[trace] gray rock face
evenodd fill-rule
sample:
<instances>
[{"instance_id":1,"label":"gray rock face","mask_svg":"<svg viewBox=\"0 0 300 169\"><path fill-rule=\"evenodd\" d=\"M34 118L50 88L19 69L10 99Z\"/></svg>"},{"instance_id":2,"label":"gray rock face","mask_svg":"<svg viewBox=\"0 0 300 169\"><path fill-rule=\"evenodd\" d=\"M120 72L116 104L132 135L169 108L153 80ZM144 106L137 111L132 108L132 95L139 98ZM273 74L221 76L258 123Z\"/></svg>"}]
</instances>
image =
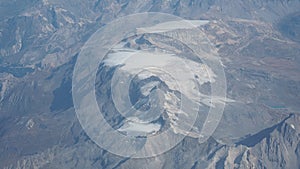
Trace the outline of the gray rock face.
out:
<instances>
[{"instance_id":1,"label":"gray rock face","mask_svg":"<svg viewBox=\"0 0 300 169\"><path fill-rule=\"evenodd\" d=\"M172 0L168 1L158 0L153 1L133 0L112 1L108 0L69 1L48 0L38 1L32 0L14 1L0 0L0 168L50 168L179 168L275 168L300 168L300 144L299 140L300 130L300 75L300 59L299 18L300 0L255 0L251 1L215 0ZM91 35L99 28L118 17L134 13L148 11L169 13L188 19L207 19L211 21L201 28L215 47L222 59L227 79L227 97L235 102L227 103L222 120L214 134L208 141L199 144L198 139L188 136L174 148L164 154L152 158L142 159L133 159L116 156L100 148L85 134L78 121L73 107L71 90L72 72L81 48ZM97 92L102 93L100 99L104 112L115 112L114 104L110 102L111 96L107 82L113 70L103 67L98 71ZM140 88L153 81L161 82L161 79L152 78L145 81L137 81L132 84L132 101L138 108L147 110L148 101L136 87ZM119 114L107 113L106 117L110 124L117 129L124 125L123 118ZM146 39L140 38L137 42L141 48L152 44ZM160 85L164 92L170 91L164 83ZM129 43L130 48L135 45Z\"/></svg>"}]
</instances>

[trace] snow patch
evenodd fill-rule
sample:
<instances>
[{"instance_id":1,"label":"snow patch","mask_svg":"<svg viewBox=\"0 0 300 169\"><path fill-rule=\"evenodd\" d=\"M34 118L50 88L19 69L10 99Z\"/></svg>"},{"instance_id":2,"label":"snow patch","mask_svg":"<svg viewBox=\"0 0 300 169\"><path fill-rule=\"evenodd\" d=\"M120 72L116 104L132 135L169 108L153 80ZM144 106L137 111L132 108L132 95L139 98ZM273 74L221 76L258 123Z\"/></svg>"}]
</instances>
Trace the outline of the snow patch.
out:
<instances>
[{"instance_id":1,"label":"snow patch","mask_svg":"<svg viewBox=\"0 0 300 169\"><path fill-rule=\"evenodd\" d=\"M133 136L145 136L149 134L154 134L160 130L161 126L160 124L156 123L141 123L134 121L127 121L122 127L117 130L121 132L126 132L128 135Z\"/></svg>"},{"instance_id":2,"label":"snow patch","mask_svg":"<svg viewBox=\"0 0 300 169\"><path fill-rule=\"evenodd\" d=\"M152 82L148 83L141 88L141 91L144 96L148 96L149 95L151 91L154 87L159 85L159 82L157 81Z\"/></svg>"},{"instance_id":3,"label":"snow patch","mask_svg":"<svg viewBox=\"0 0 300 169\"><path fill-rule=\"evenodd\" d=\"M290 124L291 128L293 128L295 131L295 126L292 124Z\"/></svg>"},{"instance_id":4,"label":"snow patch","mask_svg":"<svg viewBox=\"0 0 300 169\"><path fill-rule=\"evenodd\" d=\"M172 21L160 23L150 27L138 28L137 27L137 32L140 33L157 33L166 32L179 29L190 29L201 26L206 24L210 22L207 20L181 20L179 21Z\"/></svg>"},{"instance_id":5,"label":"snow patch","mask_svg":"<svg viewBox=\"0 0 300 169\"><path fill-rule=\"evenodd\" d=\"M28 130L32 129L35 123L33 120L34 119L31 119L27 121L26 126Z\"/></svg>"}]
</instances>

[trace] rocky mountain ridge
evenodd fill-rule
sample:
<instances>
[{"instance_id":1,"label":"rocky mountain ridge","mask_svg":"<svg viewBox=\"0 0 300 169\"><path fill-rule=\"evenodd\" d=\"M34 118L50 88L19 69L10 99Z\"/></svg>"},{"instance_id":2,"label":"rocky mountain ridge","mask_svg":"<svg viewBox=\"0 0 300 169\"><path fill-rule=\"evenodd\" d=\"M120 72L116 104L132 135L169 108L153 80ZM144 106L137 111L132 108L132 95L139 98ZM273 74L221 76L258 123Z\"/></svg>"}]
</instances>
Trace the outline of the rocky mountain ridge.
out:
<instances>
[{"instance_id":1,"label":"rocky mountain ridge","mask_svg":"<svg viewBox=\"0 0 300 169\"><path fill-rule=\"evenodd\" d=\"M10 1L0 0L0 133L0 168L7 168L193 168L299 168L300 150L299 138L300 124L299 114L300 110L299 95L300 87L299 70L300 56L299 31L299 0L256 0L252 1L216 0L170 0L166 1L158 0L149 1L143 0L111 0L67 1L50 0L36 1L31 0L21 1ZM198 144L196 139L188 137L171 151L155 158L145 159L131 159L119 157L99 148L86 136L77 119L73 107L71 91L72 72L80 49L88 39L97 29L116 18L137 12L163 12L177 15L186 19L209 19L209 23L201 28L216 48L222 59L227 79L227 97L237 102L227 104L222 121L212 138L203 144Z\"/></svg>"}]
</instances>

